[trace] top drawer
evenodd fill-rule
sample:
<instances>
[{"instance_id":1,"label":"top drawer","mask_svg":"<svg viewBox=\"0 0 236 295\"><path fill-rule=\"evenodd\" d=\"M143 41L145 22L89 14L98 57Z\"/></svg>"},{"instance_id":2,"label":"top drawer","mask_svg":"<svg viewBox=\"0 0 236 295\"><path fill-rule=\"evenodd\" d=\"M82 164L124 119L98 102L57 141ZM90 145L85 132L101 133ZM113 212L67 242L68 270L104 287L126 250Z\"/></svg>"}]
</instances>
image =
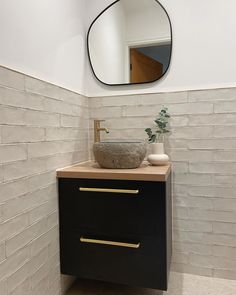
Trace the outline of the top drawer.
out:
<instances>
[{"instance_id":1,"label":"top drawer","mask_svg":"<svg viewBox=\"0 0 236 295\"><path fill-rule=\"evenodd\" d=\"M156 234L165 236L166 206L166 182L160 182L129 181L113 180L78 179L61 178L59 181L59 195L60 217L60 224L61 228L76 229L80 228L92 230L95 234L97 232L105 234L114 232L118 234L127 233L125 234L134 233L145 235L151 235Z\"/></svg>"}]
</instances>

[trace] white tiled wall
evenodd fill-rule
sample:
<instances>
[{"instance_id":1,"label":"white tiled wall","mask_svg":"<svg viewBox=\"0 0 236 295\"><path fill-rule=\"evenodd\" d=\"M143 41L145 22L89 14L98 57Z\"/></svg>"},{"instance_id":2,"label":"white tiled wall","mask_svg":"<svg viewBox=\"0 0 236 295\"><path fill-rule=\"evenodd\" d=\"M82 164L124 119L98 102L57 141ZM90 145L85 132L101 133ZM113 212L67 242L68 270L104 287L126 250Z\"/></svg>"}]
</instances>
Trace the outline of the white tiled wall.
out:
<instances>
[{"instance_id":1,"label":"white tiled wall","mask_svg":"<svg viewBox=\"0 0 236 295\"><path fill-rule=\"evenodd\" d=\"M103 139L146 139L144 128L152 126L153 120L163 105L168 106L171 114L171 133L166 139L166 149L173 161L174 179L173 195L174 203L174 251L172 269L177 271L224 278L236 279L236 129L236 88L226 89L113 97L87 98L80 95L18 73L0 67L0 295L62 295L70 282L70 278L59 275L58 208L55 171L57 168L88 160L93 140L93 119L98 118L107 120L103 124L111 130L109 135L102 134Z\"/></svg>"},{"instance_id":2,"label":"white tiled wall","mask_svg":"<svg viewBox=\"0 0 236 295\"><path fill-rule=\"evenodd\" d=\"M89 159L88 134L89 119L88 98L27 76L0 67L0 295L56 295L63 294L71 279L67 277L60 276L59 263L58 218L58 204L55 171L58 168Z\"/></svg>"},{"instance_id":3,"label":"white tiled wall","mask_svg":"<svg viewBox=\"0 0 236 295\"><path fill-rule=\"evenodd\" d=\"M109 128L111 132L107 135L102 134L103 138L118 139L146 139L144 128L153 126L153 120L157 115L163 105L167 106L171 115L171 133L166 139L166 150L173 162L174 241L174 250L172 262L172 269L176 271L232 279L236 279L236 88L224 89L140 95L113 97L98 97L90 99L90 110L91 116L90 127L92 131L92 121L96 118L107 120L102 124ZM90 140L92 144L92 132Z\"/></svg>"}]
</instances>

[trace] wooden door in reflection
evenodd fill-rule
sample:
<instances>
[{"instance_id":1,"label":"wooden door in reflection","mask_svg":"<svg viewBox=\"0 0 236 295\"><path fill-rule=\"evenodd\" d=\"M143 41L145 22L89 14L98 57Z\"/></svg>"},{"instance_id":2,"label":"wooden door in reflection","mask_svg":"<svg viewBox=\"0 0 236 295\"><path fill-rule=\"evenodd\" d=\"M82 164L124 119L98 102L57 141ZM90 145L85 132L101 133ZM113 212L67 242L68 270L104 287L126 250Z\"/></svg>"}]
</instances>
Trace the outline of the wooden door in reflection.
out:
<instances>
[{"instance_id":1,"label":"wooden door in reflection","mask_svg":"<svg viewBox=\"0 0 236 295\"><path fill-rule=\"evenodd\" d=\"M140 52L136 49L134 48L130 48L130 83L137 83L154 81L156 80L162 75L163 71L163 64Z\"/></svg>"}]
</instances>

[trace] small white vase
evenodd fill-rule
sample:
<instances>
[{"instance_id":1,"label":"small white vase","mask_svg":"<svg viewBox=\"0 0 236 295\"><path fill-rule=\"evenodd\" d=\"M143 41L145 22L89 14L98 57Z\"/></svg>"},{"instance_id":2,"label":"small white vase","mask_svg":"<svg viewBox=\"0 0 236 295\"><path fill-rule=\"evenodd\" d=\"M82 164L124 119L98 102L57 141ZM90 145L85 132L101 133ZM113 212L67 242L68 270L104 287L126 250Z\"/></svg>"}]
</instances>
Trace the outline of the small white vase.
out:
<instances>
[{"instance_id":1,"label":"small white vase","mask_svg":"<svg viewBox=\"0 0 236 295\"><path fill-rule=\"evenodd\" d=\"M148 157L147 159L148 161L151 165L162 166L167 165L169 161L169 156L164 153L164 144L162 143L152 143L151 146L152 152Z\"/></svg>"}]
</instances>

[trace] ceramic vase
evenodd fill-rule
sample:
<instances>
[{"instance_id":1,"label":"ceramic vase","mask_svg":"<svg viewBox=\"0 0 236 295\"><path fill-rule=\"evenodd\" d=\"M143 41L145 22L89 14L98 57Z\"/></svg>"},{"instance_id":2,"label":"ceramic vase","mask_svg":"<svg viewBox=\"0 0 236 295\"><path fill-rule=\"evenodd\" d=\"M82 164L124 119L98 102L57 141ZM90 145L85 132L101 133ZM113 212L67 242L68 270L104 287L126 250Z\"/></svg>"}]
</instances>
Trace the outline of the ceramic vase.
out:
<instances>
[{"instance_id":1,"label":"ceramic vase","mask_svg":"<svg viewBox=\"0 0 236 295\"><path fill-rule=\"evenodd\" d=\"M160 166L167 165L169 161L169 156L164 153L164 144L162 143L152 143L151 146L151 153L148 157L147 159L150 164L153 165Z\"/></svg>"}]
</instances>

